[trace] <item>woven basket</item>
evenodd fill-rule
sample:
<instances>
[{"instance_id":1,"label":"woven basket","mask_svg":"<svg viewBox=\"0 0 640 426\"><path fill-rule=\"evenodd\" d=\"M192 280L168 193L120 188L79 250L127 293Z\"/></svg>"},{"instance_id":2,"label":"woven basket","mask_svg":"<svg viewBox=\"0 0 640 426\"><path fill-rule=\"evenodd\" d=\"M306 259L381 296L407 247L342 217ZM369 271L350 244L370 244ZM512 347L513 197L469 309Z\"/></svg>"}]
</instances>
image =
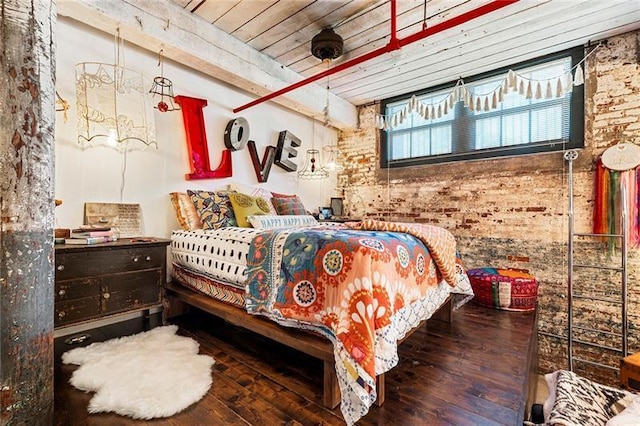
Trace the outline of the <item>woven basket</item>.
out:
<instances>
[{"instance_id":1,"label":"woven basket","mask_svg":"<svg viewBox=\"0 0 640 426\"><path fill-rule=\"evenodd\" d=\"M477 268L473 269L467 271L475 295L474 301L481 305L497 309L513 311L534 311L536 306L538 291L538 285L534 277L525 270L513 269Z\"/></svg>"}]
</instances>

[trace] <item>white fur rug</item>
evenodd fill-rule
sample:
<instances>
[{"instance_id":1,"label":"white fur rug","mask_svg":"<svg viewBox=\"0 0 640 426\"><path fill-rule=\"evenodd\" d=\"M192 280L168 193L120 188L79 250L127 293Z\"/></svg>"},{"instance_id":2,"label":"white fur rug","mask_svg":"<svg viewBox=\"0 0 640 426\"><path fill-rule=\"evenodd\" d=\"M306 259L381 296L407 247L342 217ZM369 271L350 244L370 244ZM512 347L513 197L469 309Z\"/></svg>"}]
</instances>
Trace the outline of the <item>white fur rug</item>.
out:
<instances>
[{"instance_id":1,"label":"white fur rug","mask_svg":"<svg viewBox=\"0 0 640 426\"><path fill-rule=\"evenodd\" d=\"M167 417L181 411L204 396L212 384L211 369L214 362L212 357L205 355L198 355L199 344L191 338L176 335L178 326L172 325L156 328L139 334L110 340L71 350L63 354L62 359L63 363L81 365L70 378L70 383L80 390L96 392L89 404L88 411L92 413L105 412L112 412L138 419L149 419L159 417Z\"/></svg>"}]
</instances>

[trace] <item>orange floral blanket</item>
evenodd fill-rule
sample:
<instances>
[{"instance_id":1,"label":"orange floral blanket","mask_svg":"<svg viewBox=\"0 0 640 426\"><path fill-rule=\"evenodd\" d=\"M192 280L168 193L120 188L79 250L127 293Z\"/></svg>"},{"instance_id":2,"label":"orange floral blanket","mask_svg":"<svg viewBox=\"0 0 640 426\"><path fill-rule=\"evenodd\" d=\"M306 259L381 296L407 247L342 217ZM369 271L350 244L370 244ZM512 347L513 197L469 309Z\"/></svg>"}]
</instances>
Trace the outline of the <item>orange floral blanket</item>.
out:
<instances>
[{"instance_id":1,"label":"orange floral blanket","mask_svg":"<svg viewBox=\"0 0 640 426\"><path fill-rule=\"evenodd\" d=\"M473 295L466 274L456 256L455 240L449 232L441 228L426 225L393 223L370 220L338 227L293 228L266 230L254 238L247 259L248 269L246 305L248 312L267 316L283 325L312 330L324 335L335 344L336 368L342 394L341 409L348 424L354 423L367 412L369 407L376 400L375 377L398 364L397 341L422 321L430 317L453 291Z\"/></svg>"},{"instance_id":2,"label":"orange floral blanket","mask_svg":"<svg viewBox=\"0 0 640 426\"><path fill-rule=\"evenodd\" d=\"M451 286L455 286L456 282L456 243L455 239L451 233L443 228L426 224L390 222L368 219L360 222L355 222L352 224L348 224L351 229L370 230L394 232L403 232L414 236L421 240L427 247L442 276Z\"/></svg>"}]
</instances>

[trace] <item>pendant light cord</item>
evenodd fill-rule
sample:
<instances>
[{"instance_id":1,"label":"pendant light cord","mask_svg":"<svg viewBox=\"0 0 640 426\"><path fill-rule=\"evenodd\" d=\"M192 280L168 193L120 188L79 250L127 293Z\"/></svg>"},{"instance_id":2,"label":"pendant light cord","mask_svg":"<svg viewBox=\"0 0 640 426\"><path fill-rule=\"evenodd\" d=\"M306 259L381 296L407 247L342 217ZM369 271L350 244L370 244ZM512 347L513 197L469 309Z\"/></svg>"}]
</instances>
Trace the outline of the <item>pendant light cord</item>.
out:
<instances>
[{"instance_id":1,"label":"pendant light cord","mask_svg":"<svg viewBox=\"0 0 640 426\"><path fill-rule=\"evenodd\" d=\"M324 125L326 128L329 124L330 119L329 118L329 108L330 86L330 78L328 74L327 76L326 87L326 96L324 112ZM327 71L329 71L330 67L330 63L331 62L327 61Z\"/></svg>"},{"instance_id":2,"label":"pendant light cord","mask_svg":"<svg viewBox=\"0 0 640 426\"><path fill-rule=\"evenodd\" d=\"M127 151L129 151L125 148L122 155L123 157L123 162L121 170L121 177L120 198L120 203L124 202L123 201L123 196L125 185L126 172L127 164Z\"/></svg>"},{"instance_id":3,"label":"pendant light cord","mask_svg":"<svg viewBox=\"0 0 640 426\"><path fill-rule=\"evenodd\" d=\"M423 16L423 26L422 24L423 30L425 30L427 29L427 0L424 1Z\"/></svg>"}]
</instances>

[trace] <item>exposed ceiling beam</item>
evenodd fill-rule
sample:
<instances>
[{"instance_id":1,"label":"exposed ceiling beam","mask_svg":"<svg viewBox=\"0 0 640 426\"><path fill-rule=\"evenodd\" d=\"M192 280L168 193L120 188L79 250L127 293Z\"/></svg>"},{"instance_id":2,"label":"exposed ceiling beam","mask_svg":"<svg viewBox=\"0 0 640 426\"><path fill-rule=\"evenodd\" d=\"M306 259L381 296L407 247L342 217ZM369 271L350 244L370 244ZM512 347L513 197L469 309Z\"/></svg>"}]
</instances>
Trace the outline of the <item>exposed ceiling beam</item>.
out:
<instances>
[{"instance_id":1,"label":"exposed ceiling beam","mask_svg":"<svg viewBox=\"0 0 640 426\"><path fill-rule=\"evenodd\" d=\"M390 23L391 25L389 42L384 46L319 73L274 92L234 109L233 112L239 112L243 110L283 95L320 79L353 67L370 60L395 51L430 36L452 28L515 3L520 0L496 0L433 26L428 28L424 27L422 30L403 38L397 38L397 26L396 21L397 15L396 0L390 0Z\"/></svg>"},{"instance_id":2,"label":"exposed ceiling beam","mask_svg":"<svg viewBox=\"0 0 640 426\"><path fill-rule=\"evenodd\" d=\"M171 2L148 0L57 0L58 15L71 18L110 34L115 34L116 28L120 27L120 35L127 41L156 53L162 48L165 57L218 79L255 95L262 96L304 79L301 75L287 68ZM273 102L322 121L327 97L326 88L319 85L309 85L277 98ZM352 129L357 127L357 111L354 105L330 93L329 98L329 119L331 124L340 129Z\"/></svg>"}]
</instances>

